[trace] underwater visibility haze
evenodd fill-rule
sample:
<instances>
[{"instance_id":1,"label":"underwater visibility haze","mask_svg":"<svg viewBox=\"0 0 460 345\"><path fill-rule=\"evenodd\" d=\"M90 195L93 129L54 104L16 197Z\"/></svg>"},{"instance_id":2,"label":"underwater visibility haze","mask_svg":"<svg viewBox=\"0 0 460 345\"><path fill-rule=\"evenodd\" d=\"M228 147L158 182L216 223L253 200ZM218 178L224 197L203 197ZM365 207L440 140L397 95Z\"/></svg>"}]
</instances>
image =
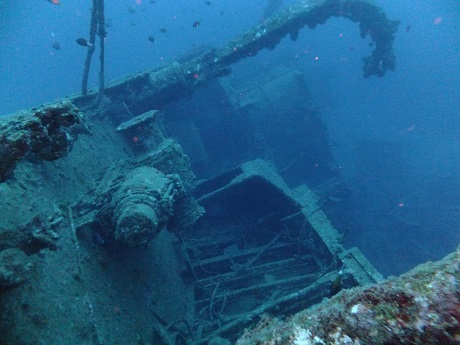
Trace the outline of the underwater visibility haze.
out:
<instances>
[{"instance_id":1,"label":"underwater visibility haze","mask_svg":"<svg viewBox=\"0 0 460 345\"><path fill-rule=\"evenodd\" d=\"M458 247L460 243L460 1L302 0L47 0L25 1L0 0L0 344L267 344L278 335L277 344L309 344L322 338L326 344L373 343L460 343ZM419 264L439 260L458 250L446 259L404 274ZM395 323L402 329L401 334L392 333ZM333 329L328 315L336 315ZM427 327L415 327L416 320Z\"/></svg>"}]
</instances>

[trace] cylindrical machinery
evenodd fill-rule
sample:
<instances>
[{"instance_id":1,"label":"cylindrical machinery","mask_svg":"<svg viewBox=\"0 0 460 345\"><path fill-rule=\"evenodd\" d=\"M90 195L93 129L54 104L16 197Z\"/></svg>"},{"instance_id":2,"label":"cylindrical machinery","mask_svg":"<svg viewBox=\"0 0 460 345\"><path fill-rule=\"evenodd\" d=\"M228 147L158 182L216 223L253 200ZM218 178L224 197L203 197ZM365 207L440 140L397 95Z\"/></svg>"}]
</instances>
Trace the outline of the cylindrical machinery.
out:
<instances>
[{"instance_id":1,"label":"cylindrical machinery","mask_svg":"<svg viewBox=\"0 0 460 345\"><path fill-rule=\"evenodd\" d=\"M152 239L154 235L158 230L159 222L155 209L149 205L142 203L135 203L133 204L125 202L118 210L119 211L116 215L116 223L114 235L115 240L132 245L141 244L145 243Z\"/></svg>"},{"instance_id":2,"label":"cylindrical machinery","mask_svg":"<svg viewBox=\"0 0 460 345\"><path fill-rule=\"evenodd\" d=\"M119 189L114 192L111 201L107 206L105 212L101 212L99 215L105 218L103 222L109 221L111 225L105 232L110 232L108 235L117 241L130 246L135 246L145 244L149 242L161 228L165 226L169 219L173 215L174 203L184 193L182 185L178 177L174 175L166 175L156 169L149 167L138 167L127 174Z\"/></svg>"},{"instance_id":3,"label":"cylindrical machinery","mask_svg":"<svg viewBox=\"0 0 460 345\"><path fill-rule=\"evenodd\" d=\"M83 218L89 217L81 225L90 225L100 238L102 242L109 241L132 247L144 245L151 241L160 230L168 225L172 227L180 226L199 217L202 212L195 202L190 202L189 197L185 192L179 176L175 174L165 174L152 167L142 166L134 169L123 175L119 175L108 182L99 194L95 195L88 204L94 209ZM192 218L190 214L196 215Z\"/></svg>"}]
</instances>

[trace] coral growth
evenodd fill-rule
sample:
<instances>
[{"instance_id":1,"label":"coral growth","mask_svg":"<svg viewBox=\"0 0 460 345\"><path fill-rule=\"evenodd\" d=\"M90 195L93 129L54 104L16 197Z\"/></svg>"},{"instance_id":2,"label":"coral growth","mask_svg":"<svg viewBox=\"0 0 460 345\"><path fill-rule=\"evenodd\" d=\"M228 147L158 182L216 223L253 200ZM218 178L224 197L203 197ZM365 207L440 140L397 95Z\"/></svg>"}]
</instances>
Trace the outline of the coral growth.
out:
<instances>
[{"instance_id":1,"label":"coral growth","mask_svg":"<svg viewBox=\"0 0 460 345\"><path fill-rule=\"evenodd\" d=\"M426 263L399 277L390 279L380 284L369 287L357 288L344 291L315 307L301 312L286 321L271 319L246 332L237 343L238 345L255 344L263 345L290 344L302 345L319 344L460 344L460 246L456 252L435 263Z\"/></svg>"}]
</instances>

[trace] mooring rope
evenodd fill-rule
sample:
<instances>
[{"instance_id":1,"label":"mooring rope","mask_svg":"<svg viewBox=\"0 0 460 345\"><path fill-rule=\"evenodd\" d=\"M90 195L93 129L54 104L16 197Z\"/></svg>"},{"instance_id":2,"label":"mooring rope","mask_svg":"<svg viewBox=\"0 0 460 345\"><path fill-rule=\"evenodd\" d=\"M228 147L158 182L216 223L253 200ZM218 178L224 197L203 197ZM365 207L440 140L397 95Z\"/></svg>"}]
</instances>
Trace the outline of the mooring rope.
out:
<instances>
[{"instance_id":1,"label":"mooring rope","mask_svg":"<svg viewBox=\"0 0 460 345\"><path fill-rule=\"evenodd\" d=\"M104 0L93 0L93 5L92 9L88 45L88 49L84 67L82 83L82 94L85 95L88 93L88 80L92 56L95 50L96 33L100 38L100 61L99 84L99 93L97 99L97 103L101 99L104 88L104 57L105 37L106 33L105 28L104 5Z\"/></svg>"}]
</instances>

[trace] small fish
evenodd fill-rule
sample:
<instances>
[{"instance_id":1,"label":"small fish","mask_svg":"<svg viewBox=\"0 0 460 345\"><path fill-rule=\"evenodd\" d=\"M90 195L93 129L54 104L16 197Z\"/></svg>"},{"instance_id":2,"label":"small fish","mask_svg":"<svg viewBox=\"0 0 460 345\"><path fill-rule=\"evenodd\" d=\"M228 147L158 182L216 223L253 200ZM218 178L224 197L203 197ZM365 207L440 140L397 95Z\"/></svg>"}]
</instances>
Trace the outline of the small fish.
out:
<instances>
[{"instance_id":1,"label":"small fish","mask_svg":"<svg viewBox=\"0 0 460 345\"><path fill-rule=\"evenodd\" d=\"M58 0L46 0L49 2L55 5L61 5L62 3Z\"/></svg>"},{"instance_id":2,"label":"small fish","mask_svg":"<svg viewBox=\"0 0 460 345\"><path fill-rule=\"evenodd\" d=\"M111 28L113 25L112 19L111 18L107 18L109 19L106 19L104 24L106 28Z\"/></svg>"},{"instance_id":3,"label":"small fish","mask_svg":"<svg viewBox=\"0 0 460 345\"><path fill-rule=\"evenodd\" d=\"M136 13L137 11L134 7L130 6L127 6L128 12L132 14Z\"/></svg>"},{"instance_id":4,"label":"small fish","mask_svg":"<svg viewBox=\"0 0 460 345\"><path fill-rule=\"evenodd\" d=\"M335 295L342 290L342 273L340 270L336 277L331 283L330 290L330 297L331 297Z\"/></svg>"},{"instance_id":5,"label":"small fish","mask_svg":"<svg viewBox=\"0 0 460 345\"><path fill-rule=\"evenodd\" d=\"M96 245L104 247L107 246L107 242L105 238L97 231L93 231L92 234L92 239L93 241Z\"/></svg>"},{"instance_id":6,"label":"small fish","mask_svg":"<svg viewBox=\"0 0 460 345\"><path fill-rule=\"evenodd\" d=\"M56 41L52 44L52 48L56 50L60 50L61 47L60 46L59 42Z\"/></svg>"},{"instance_id":7,"label":"small fish","mask_svg":"<svg viewBox=\"0 0 460 345\"><path fill-rule=\"evenodd\" d=\"M87 47L91 47L92 45L87 39L83 38L78 38L76 41L77 44L81 46Z\"/></svg>"},{"instance_id":8,"label":"small fish","mask_svg":"<svg viewBox=\"0 0 460 345\"><path fill-rule=\"evenodd\" d=\"M372 42L371 42L367 45L372 48L373 46L374 48L374 43Z\"/></svg>"},{"instance_id":9,"label":"small fish","mask_svg":"<svg viewBox=\"0 0 460 345\"><path fill-rule=\"evenodd\" d=\"M205 4L208 6L210 6L212 4L211 1L207 0L206 2L205 0Z\"/></svg>"},{"instance_id":10,"label":"small fish","mask_svg":"<svg viewBox=\"0 0 460 345\"><path fill-rule=\"evenodd\" d=\"M200 21L196 21L191 25L196 28L200 26L201 25Z\"/></svg>"},{"instance_id":11,"label":"small fish","mask_svg":"<svg viewBox=\"0 0 460 345\"><path fill-rule=\"evenodd\" d=\"M148 35L148 40L153 43L157 42L156 41L155 37L151 35L149 37Z\"/></svg>"},{"instance_id":12,"label":"small fish","mask_svg":"<svg viewBox=\"0 0 460 345\"><path fill-rule=\"evenodd\" d=\"M162 33L166 33L167 31L167 29L165 28L161 28L159 31Z\"/></svg>"},{"instance_id":13,"label":"small fish","mask_svg":"<svg viewBox=\"0 0 460 345\"><path fill-rule=\"evenodd\" d=\"M411 25L406 26L406 30L405 28L406 32L409 32L411 29Z\"/></svg>"}]
</instances>

